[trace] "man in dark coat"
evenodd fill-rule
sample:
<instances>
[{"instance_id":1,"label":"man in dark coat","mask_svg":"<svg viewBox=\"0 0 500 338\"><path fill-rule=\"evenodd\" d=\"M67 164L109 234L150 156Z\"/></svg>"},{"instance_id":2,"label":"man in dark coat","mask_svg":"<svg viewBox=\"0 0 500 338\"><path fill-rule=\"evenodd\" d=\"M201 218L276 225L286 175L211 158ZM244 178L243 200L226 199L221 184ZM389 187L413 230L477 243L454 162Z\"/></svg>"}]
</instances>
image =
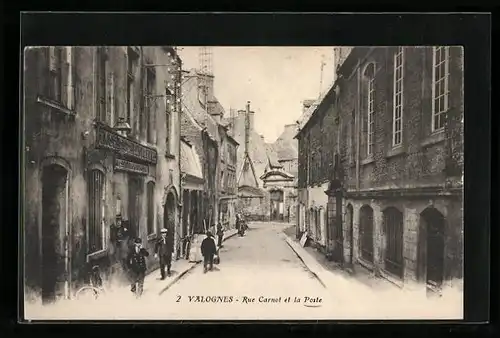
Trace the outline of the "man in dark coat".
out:
<instances>
[{"instance_id":1,"label":"man in dark coat","mask_svg":"<svg viewBox=\"0 0 500 338\"><path fill-rule=\"evenodd\" d=\"M161 237L157 242L155 246L155 258L159 257L160 263L161 280L165 280L165 265L167 268L167 275L170 276L171 274L171 265L173 249L174 245L173 244L173 239L166 228L161 229Z\"/></svg>"},{"instance_id":2,"label":"man in dark coat","mask_svg":"<svg viewBox=\"0 0 500 338\"><path fill-rule=\"evenodd\" d=\"M209 265L209 270L212 270L213 268L214 255L216 254L217 250L215 242L210 231L207 231L207 237L202 241L201 246L201 252L204 258L204 273L208 272L207 271L207 265Z\"/></svg>"},{"instance_id":3,"label":"man in dark coat","mask_svg":"<svg viewBox=\"0 0 500 338\"><path fill-rule=\"evenodd\" d=\"M217 244L219 248L222 247L222 242L224 234L224 231L222 226L220 222L217 225L217 232L218 240L218 244Z\"/></svg>"},{"instance_id":4,"label":"man in dark coat","mask_svg":"<svg viewBox=\"0 0 500 338\"><path fill-rule=\"evenodd\" d=\"M129 254L127 260L128 260L132 281L131 288L131 292L135 293L138 298L142 295L145 276L147 270L145 257L149 257L149 252L144 248L142 246L142 241L140 238L136 238L134 242L134 247Z\"/></svg>"}]
</instances>

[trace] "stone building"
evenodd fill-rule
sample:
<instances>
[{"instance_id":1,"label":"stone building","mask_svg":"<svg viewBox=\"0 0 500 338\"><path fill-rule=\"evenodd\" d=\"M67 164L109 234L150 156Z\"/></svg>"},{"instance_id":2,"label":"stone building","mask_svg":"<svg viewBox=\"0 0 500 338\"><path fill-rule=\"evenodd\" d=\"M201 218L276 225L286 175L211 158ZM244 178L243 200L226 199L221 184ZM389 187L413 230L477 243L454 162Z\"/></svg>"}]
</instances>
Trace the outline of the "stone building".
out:
<instances>
[{"instance_id":1,"label":"stone building","mask_svg":"<svg viewBox=\"0 0 500 338\"><path fill-rule=\"evenodd\" d=\"M224 109L214 94L214 75L203 74L194 69L183 73L184 80L182 85L183 105L181 133L188 141L194 145L203 168L204 188L200 194L201 204L200 208L202 217L199 222L195 223L194 233L202 233L213 226L220 220L227 229L235 227L235 212L237 199L236 188L236 159L235 154L239 144L231 135L227 125L224 121Z\"/></svg>"},{"instance_id":2,"label":"stone building","mask_svg":"<svg viewBox=\"0 0 500 338\"><path fill-rule=\"evenodd\" d=\"M25 92L24 99L25 129L24 218L25 282L27 289L47 300L62 297L70 298L73 292L85 278L88 265L99 265L105 274L113 271L119 266L114 236L116 219L120 217L132 236L142 237L145 248L151 249L161 227L168 227L175 235L177 252L180 217L179 185L180 181L179 100L181 61L173 47L50 47L30 48L25 51ZM157 263L151 257L148 265L152 270Z\"/></svg>"},{"instance_id":3,"label":"stone building","mask_svg":"<svg viewBox=\"0 0 500 338\"><path fill-rule=\"evenodd\" d=\"M305 207L303 221L298 221L298 229L310 233L313 241L325 249L326 253L345 266L368 269L399 286L426 285L428 290L438 290L445 286L461 285L463 265L463 219L462 215L463 157L463 50L459 47L374 47L355 47L338 67L338 78L322 100L312 107L313 112L298 134L299 144L299 200ZM320 213L310 207L321 200Z\"/></svg>"},{"instance_id":4,"label":"stone building","mask_svg":"<svg viewBox=\"0 0 500 338\"><path fill-rule=\"evenodd\" d=\"M263 182L263 188L269 192L270 196L270 214L269 216L271 221L278 221L295 222L297 195L298 149L297 142L294 138L297 132L297 124L287 124L283 132L274 143L269 144L267 152L269 160L268 164L260 178Z\"/></svg>"}]
</instances>

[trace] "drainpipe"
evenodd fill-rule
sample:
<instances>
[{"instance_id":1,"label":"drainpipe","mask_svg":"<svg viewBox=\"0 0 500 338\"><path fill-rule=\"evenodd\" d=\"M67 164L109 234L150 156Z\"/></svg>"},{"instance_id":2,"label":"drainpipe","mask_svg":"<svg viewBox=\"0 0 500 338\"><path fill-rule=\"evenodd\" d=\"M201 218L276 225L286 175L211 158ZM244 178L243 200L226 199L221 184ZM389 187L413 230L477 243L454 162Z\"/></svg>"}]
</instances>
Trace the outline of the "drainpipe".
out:
<instances>
[{"instance_id":1,"label":"drainpipe","mask_svg":"<svg viewBox=\"0 0 500 338\"><path fill-rule=\"evenodd\" d=\"M181 162L180 158L181 154L181 144L180 140L181 124L181 118L180 118L182 103L182 86L177 86L177 83L174 83L174 100L180 102L176 102L177 110L177 130L179 137L175 138L178 144L178 153L177 160L178 166L179 198L180 198L179 205L181 206L179 212L179 229L182 229L183 204L183 192L182 183ZM177 82L180 84L182 83L181 73L182 75L182 62L180 58L177 53L177 49L174 47L175 54L172 56L176 58L178 63L176 73ZM182 240L181 243L181 252L182 250ZM177 258L179 255L177 253Z\"/></svg>"},{"instance_id":2,"label":"drainpipe","mask_svg":"<svg viewBox=\"0 0 500 338\"><path fill-rule=\"evenodd\" d=\"M361 75L359 66L361 65L359 59L356 66L357 88L356 113L356 142L356 190L359 191L360 189L360 141L361 119L361 114L360 110L361 106L360 99L361 101Z\"/></svg>"}]
</instances>

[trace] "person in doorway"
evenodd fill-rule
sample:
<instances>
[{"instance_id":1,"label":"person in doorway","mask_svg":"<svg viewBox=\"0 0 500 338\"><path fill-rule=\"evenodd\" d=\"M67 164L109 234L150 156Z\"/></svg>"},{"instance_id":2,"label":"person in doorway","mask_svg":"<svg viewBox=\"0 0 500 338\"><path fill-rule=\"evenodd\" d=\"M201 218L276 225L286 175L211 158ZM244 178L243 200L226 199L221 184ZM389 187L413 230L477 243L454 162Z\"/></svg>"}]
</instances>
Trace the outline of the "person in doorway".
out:
<instances>
[{"instance_id":1,"label":"person in doorway","mask_svg":"<svg viewBox=\"0 0 500 338\"><path fill-rule=\"evenodd\" d=\"M207 237L202 241L201 246L201 252L204 258L204 273L208 272L207 271L207 265L208 267L209 265L208 270L212 270L213 268L214 255L216 254L217 250L215 242L210 231L207 231L206 235Z\"/></svg>"},{"instance_id":2,"label":"person in doorway","mask_svg":"<svg viewBox=\"0 0 500 338\"><path fill-rule=\"evenodd\" d=\"M220 248L222 247L222 243L224 234L224 231L221 223L219 222L217 225L217 233L216 233L218 237L218 247Z\"/></svg>"},{"instance_id":3,"label":"person in doorway","mask_svg":"<svg viewBox=\"0 0 500 338\"><path fill-rule=\"evenodd\" d=\"M161 278L163 281L165 278L165 267L167 267L167 275L170 276L171 274L171 267L173 248L173 239L169 232L167 228L163 228L161 231L161 237L157 242L155 246L155 258L159 258Z\"/></svg>"},{"instance_id":4,"label":"person in doorway","mask_svg":"<svg viewBox=\"0 0 500 338\"><path fill-rule=\"evenodd\" d=\"M115 240L117 251L117 258L120 263L122 270L126 273L128 269L127 258L130 251L130 247L129 242L130 238L128 229L122 221L120 214L116 218L116 226L115 224L116 232L116 236Z\"/></svg>"},{"instance_id":5,"label":"person in doorway","mask_svg":"<svg viewBox=\"0 0 500 338\"><path fill-rule=\"evenodd\" d=\"M149 253L142 245L142 241L139 237L134 240L134 246L133 250L129 253L128 260L132 283L131 286L131 292L135 294L138 299L141 296L143 292L144 281L147 268L146 265L146 261L145 257L149 257Z\"/></svg>"}]
</instances>

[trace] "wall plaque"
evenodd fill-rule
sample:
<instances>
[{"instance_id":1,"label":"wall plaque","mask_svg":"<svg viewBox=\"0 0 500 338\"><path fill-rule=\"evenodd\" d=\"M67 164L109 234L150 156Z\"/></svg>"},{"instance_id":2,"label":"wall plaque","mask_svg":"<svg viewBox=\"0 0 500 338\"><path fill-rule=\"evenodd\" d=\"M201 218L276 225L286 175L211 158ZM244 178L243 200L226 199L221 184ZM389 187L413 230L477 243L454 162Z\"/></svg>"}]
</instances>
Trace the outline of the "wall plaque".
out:
<instances>
[{"instance_id":1,"label":"wall plaque","mask_svg":"<svg viewBox=\"0 0 500 338\"><path fill-rule=\"evenodd\" d=\"M146 165L136 163L128 161L121 159L115 159L115 162L114 169L120 171L124 171L147 175L149 172L149 167Z\"/></svg>"},{"instance_id":2,"label":"wall plaque","mask_svg":"<svg viewBox=\"0 0 500 338\"><path fill-rule=\"evenodd\" d=\"M97 128L97 134L96 147L101 148L109 149L116 152L121 155L129 156L149 163L156 164L157 162L157 153L155 149L149 148L120 135L103 127L98 125Z\"/></svg>"}]
</instances>

